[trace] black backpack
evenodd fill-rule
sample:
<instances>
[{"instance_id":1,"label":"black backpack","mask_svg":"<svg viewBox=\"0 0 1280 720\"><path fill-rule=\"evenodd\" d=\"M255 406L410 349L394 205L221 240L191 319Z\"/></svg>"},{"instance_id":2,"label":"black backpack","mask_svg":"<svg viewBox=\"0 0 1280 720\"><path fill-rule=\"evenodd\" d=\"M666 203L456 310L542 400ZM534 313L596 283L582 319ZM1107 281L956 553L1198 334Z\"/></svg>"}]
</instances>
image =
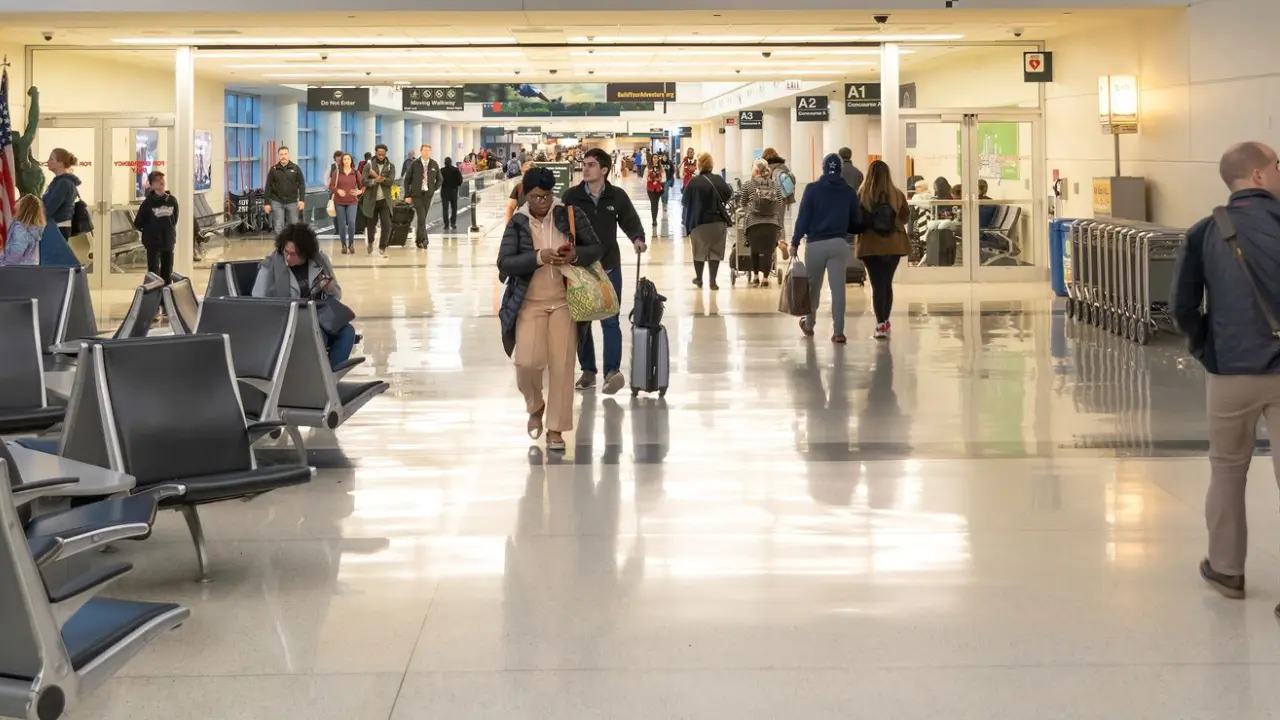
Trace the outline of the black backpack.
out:
<instances>
[{"instance_id":1,"label":"black backpack","mask_svg":"<svg viewBox=\"0 0 1280 720\"><path fill-rule=\"evenodd\" d=\"M897 212L893 205L889 202L885 194L881 194L871 208L869 227L877 234L886 237L893 235L897 228L896 226Z\"/></svg>"},{"instance_id":2,"label":"black backpack","mask_svg":"<svg viewBox=\"0 0 1280 720\"><path fill-rule=\"evenodd\" d=\"M630 317L633 327L656 329L661 326L666 298L658 293L653 282L645 278L639 278L637 284L634 305Z\"/></svg>"}]
</instances>

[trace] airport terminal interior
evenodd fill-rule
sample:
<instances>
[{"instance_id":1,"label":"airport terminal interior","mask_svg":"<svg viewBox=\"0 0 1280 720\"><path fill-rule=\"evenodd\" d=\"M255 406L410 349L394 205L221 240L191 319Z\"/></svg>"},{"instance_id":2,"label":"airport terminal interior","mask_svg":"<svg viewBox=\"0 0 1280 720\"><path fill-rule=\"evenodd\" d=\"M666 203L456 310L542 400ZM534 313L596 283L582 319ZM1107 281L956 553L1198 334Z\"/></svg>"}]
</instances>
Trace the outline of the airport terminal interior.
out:
<instances>
[{"instance_id":1,"label":"airport terminal interior","mask_svg":"<svg viewBox=\"0 0 1280 720\"><path fill-rule=\"evenodd\" d=\"M67 0L67 8L0 6L1 130L11 124L16 197L77 178L75 218L47 216L39 253L65 247L69 266L0 267L0 325L7 364L32 369L0 374L4 404L36 424L0 421L13 502L0 496L0 717L96 720L538 718L1196 719L1280 717L1280 530L1269 438L1260 426L1248 490L1249 597L1228 600L1201 581L1209 465L1205 374L1169 318L1172 265L1189 228L1227 198L1217 161L1233 142L1280 144L1276 0L926 0L898 3L705 4L680 10L551 0L470 3L438 12L371 0L356 8L281 0L268 12L243 0L216 7L134 0L107 11ZM521 285L497 267L503 239L559 237L538 219L525 176L548 170L556 197L586 181L603 156L616 194L598 201L619 218L620 379L610 382L604 325L591 323L597 376L572 392L571 426L561 434L521 396L531 382L504 349L504 300ZM812 333L791 312L796 267L782 246L752 267L743 190L763 165L782 195L821 191L826 157L842 156L863 174L883 166L908 203L895 231L904 238L887 317L858 269L820 291ZM314 231L342 303L251 300L264 286L301 287L275 237L294 216ZM159 277L138 221L160 171L178 208L171 277ZM706 250L685 222L697 182L727 188L723 250ZM365 189L350 252L331 163L349 154ZM353 311L354 360L330 363L341 304ZM453 191L420 186L436 166L457 168ZM782 202L780 237L791 240L801 205ZM666 301L651 324L641 277ZM844 292L843 338L831 315L831 292ZM556 403L555 358L546 403Z\"/></svg>"}]
</instances>

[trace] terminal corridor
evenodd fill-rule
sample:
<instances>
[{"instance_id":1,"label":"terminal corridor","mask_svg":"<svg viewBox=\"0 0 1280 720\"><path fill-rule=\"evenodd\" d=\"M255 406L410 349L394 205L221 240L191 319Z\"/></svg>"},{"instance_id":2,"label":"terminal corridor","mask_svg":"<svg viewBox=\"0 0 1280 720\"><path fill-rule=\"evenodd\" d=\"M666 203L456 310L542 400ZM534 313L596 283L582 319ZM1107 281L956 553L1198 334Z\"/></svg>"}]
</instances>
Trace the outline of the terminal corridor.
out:
<instances>
[{"instance_id":1,"label":"terminal corridor","mask_svg":"<svg viewBox=\"0 0 1280 720\"><path fill-rule=\"evenodd\" d=\"M874 343L864 290L850 286L850 345L803 339L792 321L776 312L777 288L693 289L685 244L665 221L642 270L667 294L673 381L666 400L582 392L566 455L551 458L524 437L524 411L498 337L495 266L501 205L482 203L483 236L433 237L429 251L397 250L387 260L335 257L371 362L354 373L388 379L392 389L332 436L317 432L308 440L320 472L312 484L206 511L216 582L191 584L188 541L180 517L163 513L144 553L118 592L179 602L194 611L188 624L146 650L75 717L377 718L934 717L1221 717L1223 693L1237 697L1236 717L1259 717L1280 701L1265 674L1280 658L1270 605L1280 586L1266 573L1256 577L1257 600L1227 606L1198 585L1193 568L1204 544L1200 503L1207 479L1202 375L1168 336L1145 349L1067 319L1039 286L901 286L892 341ZM1256 502L1254 556L1275 560L1280 526L1266 502ZM632 258L625 259L624 315L634 286ZM1273 492L1266 477L1256 477L1250 495ZM633 179L623 185L639 200L643 190Z\"/></svg>"}]
</instances>

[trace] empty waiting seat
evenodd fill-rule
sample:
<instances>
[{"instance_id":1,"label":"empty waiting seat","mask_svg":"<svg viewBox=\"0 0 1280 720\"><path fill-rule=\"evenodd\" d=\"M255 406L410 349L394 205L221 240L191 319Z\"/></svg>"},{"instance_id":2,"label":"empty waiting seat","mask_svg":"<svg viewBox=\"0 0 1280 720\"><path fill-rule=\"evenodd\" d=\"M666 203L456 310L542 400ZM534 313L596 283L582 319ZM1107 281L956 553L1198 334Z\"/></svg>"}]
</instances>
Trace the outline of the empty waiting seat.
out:
<instances>
[{"instance_id":1,"label":"empty waiting seat","mask_svg":"<svg viewBox=\"0 0 1280 720\"><path fill-rule=\"evenodd\" d=\"M200 308L200 302L196 295L192 281L187 277L174 274L170 284L162 289L163 304L170 322L172 331L174 335L190 334L194 332Z\"/></svg>"},{"instance_id":2,"label":"empty waiting seat","mask_svg":"<svg viewBox=\"0 0 1280 720\"><path fill-rule=\"evenodd\" d=\"M98 465L105 459L109 468L135 476L135 494L160 493L160 507L182 511L196 547L201 580L208 580L208 557L197 507L202 504L253 497L279 488L309 482L312 470L305 466L257 467L251 445L255 440L284 426L280 421L247 424L233 375L230 344L223 335L192 335L91 342L83 353L61 446L63 456Z\"/></svg>"},{"instance_id":3,"label":"empty waiting seat","mask_svg":"<svg viewBox=\"0 0 1280 720\"><path fill-rule=\"evenodd\" d=\"M231 261L214 263L211 268L209 282L206 289L205 298L216 297L229 297L250 296L262 261L254 260L247 261Z\"/></svg>"},{"instance_id":4,"label":"empty waiting seat","mask_svg":"<svg viewBox=\"0 0 1280 720\"><path fill-rule=\"evenodd\" d=\"M360 382L339 380L340 376L356 364L363 362L363 358L353 358L335 372L331 367L320 329L314 303L298 301L298 320L278 400L280 418L288 424L336 429L373 398L389 389L388 382L377 380Z\"/></svg>"},{"instance_id":5,"label":"empty waiting seat","mask_svg":"<svg viewBox=\"0 0 1280 720\"><path fill-rule=\"evenodd\" d=\"M93 569L55 588L47 588L36 559L46 561L60 550L61 540L50 538L32 544L18 530L18 516L4 461L0 461L0 662L0 716L44 720L54 720L83 701L155 638L181 624L189 617L189 610L173 604L126 601L95 597L104 587L133 569L129 564L113 564Z\"/></svg>"},{"instance_id":6,"label":"empty waiting seat","mask_svg":"<svg viewBox=\"0 0 1280 720\"><path fill-rule=\"evenodd\" d=\"M44 363L39 329L40 319L39 301L34 299L0 300L0 356L0 434L12 434L42 432L62 422L66 408L49 406L44 380Z\"/></svg>"},{"instance_id":7,"label":"empty waiting seat","mask_svg":"<svg viewBox=\"0 0 1280 720\"><path fill-rule=\"evenodd\" d=\"M42 353L49 354L53 347L67 342L97 336L98 330L83 268L68 268L45 266L0 266L0 299L37 299L40 307L39 328Z\"/></svg>"}]
</instances>

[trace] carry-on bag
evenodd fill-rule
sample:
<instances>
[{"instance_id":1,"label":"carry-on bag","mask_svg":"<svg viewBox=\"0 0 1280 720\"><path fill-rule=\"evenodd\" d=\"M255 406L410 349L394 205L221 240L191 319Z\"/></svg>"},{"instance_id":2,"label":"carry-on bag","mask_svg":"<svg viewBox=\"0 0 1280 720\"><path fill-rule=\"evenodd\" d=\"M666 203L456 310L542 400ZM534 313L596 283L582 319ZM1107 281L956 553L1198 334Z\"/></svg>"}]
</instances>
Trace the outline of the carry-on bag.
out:
<instances>
[{"instance_id":1,"label":"carry-on bag","mask_svg":"<svg viewBox=\"0 0 1280 720\"><path fill-rule=\"evenodd\" d=\"M798 317L804 317L812 312L812 302L807 271L803 263L798 260L793 260L789 265L783 280L778 309L782 313Z\"/></svg>"},{"instance_id":2,"label":"carry-on bag","mask_svg":"<svg viewBox=\"0 0 1280 720\"><path fill-rule=\"evenodd\" d=\"M594 322L617 316L620 312L620 301L616 291L599 261L587 266L566 265L561 270L566 286L567 303L573 320L577 322ZM566 205L571 238L576 242L576 224L574 208Z\"/></svg>"},{"instance_id":3,"label":"carry-on bag","mask_svg":"<svg viewBox=\"0 0 1280 720\"><path fill-rule=\"evenodd\" d=\"M856 284L861 286L866 284L867 278L867 273L865 264L856 256L856 242L850 245L850 252L845 277L846 284Z\"/></svg>"},{"instance_id":4,"label":"carry-on bag","mask_svg":"<svg viewBox=\"0 0 1280 720\"><path fill-rule=\"evenodd\" d=\"M630 383L633 398L641 392L656 392L663 398L669 385L669 345L667 331L661 323L665 298L659 294L651 281L640 276L640 257L637 255L637 289L631 317L632 323L632 355Z\"/></svg>"},{"instance_id":5,"label":"carry-on bag","mask_svg":"<svg viewBox=\"0 0 1280 720\"><path fill-rule=\"evenodd\" d=\"M414 223L414 210L412 205L406 202L395 202L392 207L392 221L389 242L389 246L402 247L407 245L408 238Z\"/></svg>"}]
</instances>

